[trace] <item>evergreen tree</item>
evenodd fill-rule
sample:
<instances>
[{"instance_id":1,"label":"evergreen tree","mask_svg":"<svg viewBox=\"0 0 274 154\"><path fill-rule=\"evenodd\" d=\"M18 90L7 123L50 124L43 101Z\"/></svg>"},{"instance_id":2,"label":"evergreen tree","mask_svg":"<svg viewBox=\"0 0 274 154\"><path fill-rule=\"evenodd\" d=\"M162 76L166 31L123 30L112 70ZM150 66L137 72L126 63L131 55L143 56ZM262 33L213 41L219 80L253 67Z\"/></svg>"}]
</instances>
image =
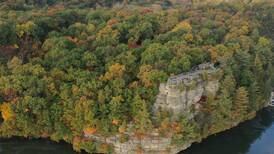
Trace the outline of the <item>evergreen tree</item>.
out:
<instances>
[{"instance_id":1,"label":"evergreen tree","mask_svg":"<svg viewBox=\"0 0 274 154\"><path fill-rule=\"evenodd\" d=\"M153 126L152 125L150 118L150 115L148 111L146 103L141 97L137 95L133 100L131 108L132 110L132 114L135 125L134 127L136 128L137 132L144 133Z\"/></svg>"},{"instance_id":2,"label":"evergreen tree","mask_svg":"<svg viewBox=\"0 0 274 154\"><path fill-rule=\"evenodd\" d=\"M232 118L238 121L240 121L246 117L249 105L248 98L248 93L245 87L239 87L236 91L236 93L234 99L232 110Z\"/></svg>"}]
</instances>

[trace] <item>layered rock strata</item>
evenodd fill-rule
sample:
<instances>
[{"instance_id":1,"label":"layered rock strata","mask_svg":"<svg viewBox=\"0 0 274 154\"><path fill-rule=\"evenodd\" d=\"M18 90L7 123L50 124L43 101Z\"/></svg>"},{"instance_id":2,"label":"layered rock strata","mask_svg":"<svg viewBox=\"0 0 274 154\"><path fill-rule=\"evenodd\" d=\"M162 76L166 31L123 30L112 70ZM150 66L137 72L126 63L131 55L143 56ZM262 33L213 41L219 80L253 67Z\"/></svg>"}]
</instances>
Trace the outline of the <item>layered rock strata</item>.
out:
<instances>
[{"instance_id":1,"label":"layered rock strata","mask_svg":"<svg viewBox=\"0 0 274 154\"><path fill-rule=\"evenodd\" d=\"M215 69L213 65L206 63L207 64L202 64L192 70L192 71L174 76L168 79L167 83L161 83L159 89L159 93L157 96L156 102L154 103L154 107L153 109L155 113L161 110L169 111L173 113L173 117L176 118L181 114L192 115L188 112L190 112L192 107L197 107L199 102L203 96L213 95L214 96L218 90L219 84L218 77L216 77L218 73L218 69Z\"/></svg>"},{"instance_id":2,"label":"layered rock strata","mask_svg":"<svg viewBox=\"0 0 274 154\"><path fill-rule=\"evenodd\" d=\"M159 93L153 108L154 113L165 110L173 113L173 118L178 119L181 114L188 115L189 119L193 117L195 113L193 113L192 107L195 107L199 102L203 96L212 95L214 96L218 90L219 86L218 75L219 70L215 68L212 64L206 63L207 64L202 64L195 68L194 68L189 72L170 77L166 83L161 83L159 89ZM91 135L85 134L85 137L93 140L97 142L104 143L112 145L115 153L120 154L134 154L140 151L147 154L156 154L160 153L167 154L174 154L189 147L194 141L188 141L183 145L178 146L172 143L172 135L165 137L161 136L158 132L151 132L140 138L131 133L128 132L122 135L124 136L118 135L107 137L96 135ZM126 135L126 141L124 139Z\"/></svg>"}]
</instances>

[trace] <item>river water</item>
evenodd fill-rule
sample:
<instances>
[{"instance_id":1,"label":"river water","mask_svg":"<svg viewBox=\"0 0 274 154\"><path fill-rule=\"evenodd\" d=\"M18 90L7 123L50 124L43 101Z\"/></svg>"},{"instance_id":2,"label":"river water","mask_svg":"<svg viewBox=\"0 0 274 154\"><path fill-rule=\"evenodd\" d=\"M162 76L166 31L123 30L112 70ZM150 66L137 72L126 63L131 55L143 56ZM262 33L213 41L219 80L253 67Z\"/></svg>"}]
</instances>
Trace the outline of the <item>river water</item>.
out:
<instances>
[{"instance_id":1,"label":"river water","mask_svg":"<svg viewBox=\"0 0 274 154\"><path fill-rule=\"evenodd\" d=\"M190 148L185 151L179 154L274 154L274 108L266 108L258 113L258 115L252 120L245 122L234 128L224 132L211 136L200 143L196 144L193 144Z\"/></svg>"},{"instance_id":2,"label":"river water","mask_svg":"<svg viewBox=\"0 0 274 154\"><path fill-rule=\"evenodd\" d=\"M194 144L188 149L180 154L274 154L274 108L267 108L258 113L258 116L254 119L241 124L237 127L229 130L225 132L214 135L204 140L200 143ZM46 140L28 140L16 138L5 140L0 140L0 154L76 154L72 149L70 145L65 143L57 143Z\"/></svg>"},{"instance_id":3,"label":"river water","mask_svg":"<svg viewBox=\"0 0 274 154\"><path fill-rule=\"evenodd\" d=\"M36 140L37 139L30 140L17 138L13 138L13 139L4 140L0 140L0 154L76 154L78 153L74 152L71 146L71 145L64 143L65 142L58 143L47 140L42 139Z\"/></svg>"}]
</instances>

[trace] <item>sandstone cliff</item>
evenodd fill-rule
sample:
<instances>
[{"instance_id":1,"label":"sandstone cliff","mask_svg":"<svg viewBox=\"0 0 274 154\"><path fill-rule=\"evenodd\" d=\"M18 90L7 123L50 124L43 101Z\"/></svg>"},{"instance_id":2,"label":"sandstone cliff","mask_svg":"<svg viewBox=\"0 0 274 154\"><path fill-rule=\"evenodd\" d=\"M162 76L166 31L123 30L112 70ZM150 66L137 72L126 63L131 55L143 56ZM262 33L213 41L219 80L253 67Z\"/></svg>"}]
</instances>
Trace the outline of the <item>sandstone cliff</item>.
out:
<instances>
[{"instance_id":1,"label":"sandstone cliff","mask_svg":"<svg viewBox=\"0 0 274 154\"><path fill-rule=\"evenodd\" d=\"M163 110L168 111L173 113L173 117L176 118L181 114L190 115L194 115L190 113L192 107L198 108L199 107L198 103L204 95L205 98L209 94L214 96L218 90L219 86L218 76L218 69L215 69L212 64L202 64L195 68L189 72L177 75L169 78L167 82L160 84L159 91L156 101L154 105L154 113L159 112L157 111Z\"/></svg>"},{"instance_id":2,"label":"sandstone cliff","mask_svg":"<svg viewBox=\"0 0 274 154\"><path fill-rule=\"evenodd\" d=\"M199 103L202 97L206 97L208 95L215 95L218 90L219 86L219 69L217 69L211 64L205 63L207 64L202 64L193 69L189 72L170 77L166 83L161 83L159 87L159 93L153 108L154 113L165 110L173 113L173 119L178 119L181 114L183 114L189 118L193 118L195 114L192 109L192 107L197 108L194 110L199 110ZM123 136L118 135L107 137L96 135L85 135L85 137L90 138L98 142L109 144L113 146L115 153L120 154L133 154L140 150L145 153L149 153L156 154L161 153L174 154L189 147L192 143L198 141L186 141L186 143L182 145L176 145L172 143L172 135L163 137L155 130L146 134L146 136L139 138L132 133L128 130ZM127 141L122 141L126 135Z\"/></svg>"}]
</instances>

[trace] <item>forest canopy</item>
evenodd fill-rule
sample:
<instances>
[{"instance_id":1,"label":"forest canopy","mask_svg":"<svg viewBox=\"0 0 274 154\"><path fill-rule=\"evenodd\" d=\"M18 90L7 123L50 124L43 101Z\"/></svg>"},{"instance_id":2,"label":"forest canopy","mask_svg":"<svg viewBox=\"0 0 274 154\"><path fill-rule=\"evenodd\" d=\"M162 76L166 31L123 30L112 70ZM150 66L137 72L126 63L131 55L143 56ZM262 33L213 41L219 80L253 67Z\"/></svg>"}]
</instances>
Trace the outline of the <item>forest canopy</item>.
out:
<instances>
[{"instance_id":1,"label":"forest canopy","mask_svg":"<svg viewBox=\"0 0 274 154\"><path fill-rule=\"evenodd\" d=\"M0 136L49 137L55 140L64 140L74 144L74 148L78 150L83 149L89 152L98 151L98 147L89 145L83 139L83 133L110 135L124 132L129 125L133 126L131 130L139 135L157 127L164 131L174 131L173 126L178 126L183 131L177 131L174 140L179 143L195 138L201 138L227 128L234 122L247 119L262 107L269 98L274 82L273 55L274 23L274 13L273 4L260 4L244 5L237 3L221 3L217 5L190 6L182 8L172 7L167 8L163 6L158 7L126 5L122 7L105 8L101 7L94 8L95 1L69 1L64 4L54 0L16 1L1 1L0 22ZM161 113L156 120L152 118L152 109L158 90L159 84L167 81L168 77L177 74L190 71L192 67L207 62L212 63L223 71L220 83L221 87L216 98L209 98L196 118L190 121L184 118L174 122L168 118L169 113ZM103 0L101 5L111 7L113 1Z\"/></svg>"}]
</instances>

